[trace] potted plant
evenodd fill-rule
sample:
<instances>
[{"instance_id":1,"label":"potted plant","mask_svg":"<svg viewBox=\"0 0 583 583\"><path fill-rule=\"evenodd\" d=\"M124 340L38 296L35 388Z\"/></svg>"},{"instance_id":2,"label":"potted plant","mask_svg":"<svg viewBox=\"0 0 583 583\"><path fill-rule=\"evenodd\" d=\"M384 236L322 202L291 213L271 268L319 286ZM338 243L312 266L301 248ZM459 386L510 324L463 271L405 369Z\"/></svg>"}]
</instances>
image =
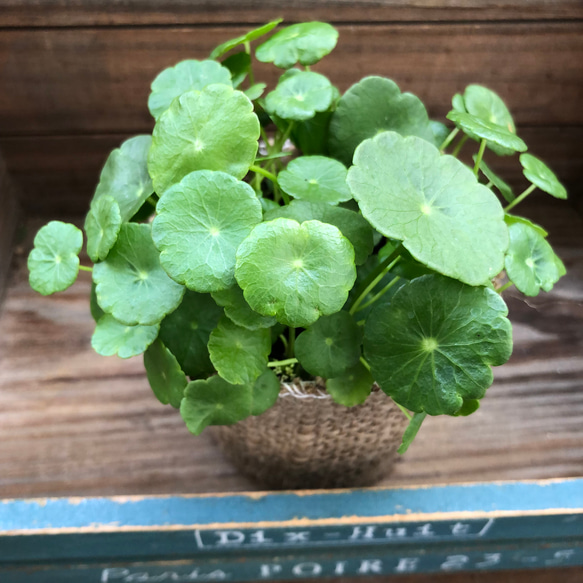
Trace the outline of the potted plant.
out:
<instances>
[{"instance_id":1,"label":"potted plant","mask_svg":"<svg viewBox=\"0 0 583 583\"><path fill-rule=\"evenodd\" d=\"M296 24L275 32L252 52L251 43L274 30L278 20L218 46L206 61L186 60L161 72L153 82L148 106L155 120L153 133L128 139L107 158L85 222L86 249L94 267L79 265L84 234L76 226L53 220L38 232L28 263L31 287L44 295L64 290L74 282L79 270L92 271L91 311L97 323L91 344L99 354L126 358L143 354L148 380L157 399L178 409L192 434L216 425L217 436L243 470L273 487L366 484L378 479L391 465L396 448L403 454L427 415L471 415L493 380L491 367L505 363L512 351L511 327L501 292L512 284L527 296L550 290L566 270L547 241L545 229L514 214L514 208L537 187L556 198L566 198L566 190L543 162L529 154L503 101L491 90L472 84L452 99L452 130L430 119L422 102L385 77L365 77L341 95L328 78L309 69L334 48L339 33L330 25L318 22ZM517 153L529 186L519 196L485 164L484 154L506 156ZM273 64L283 72L271 91L253 77L252 55L259 61ZM466 166L456 156L475 146L474 165Z\"/></svg>"}]
</instances>

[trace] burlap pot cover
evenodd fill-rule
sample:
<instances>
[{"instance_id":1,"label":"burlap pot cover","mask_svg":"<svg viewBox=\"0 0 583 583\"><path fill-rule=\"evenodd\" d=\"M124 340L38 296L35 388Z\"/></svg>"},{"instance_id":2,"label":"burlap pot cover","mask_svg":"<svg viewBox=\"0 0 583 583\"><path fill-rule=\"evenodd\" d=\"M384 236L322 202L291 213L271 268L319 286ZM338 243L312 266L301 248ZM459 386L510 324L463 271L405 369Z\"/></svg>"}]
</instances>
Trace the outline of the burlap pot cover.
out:
<instances>
[{"instance_id":1,"label":"burlap pot cover","mask_svg":"<svg viewBox=\"0 0 583 583\"><path fill-rule=\"evenodd\" d=\"M217 426L210 428L214 439L237 468L262 488L275 489L328 488L366 486L375 484L391 471L397 456L397 450L408 421L391 399L376 387L363 405L349 408L334 403L328 394L317 388L314 383L306 382L299 384L283 384L277 403L265 413L230 426Z\"/></svg>"}]
</instances>

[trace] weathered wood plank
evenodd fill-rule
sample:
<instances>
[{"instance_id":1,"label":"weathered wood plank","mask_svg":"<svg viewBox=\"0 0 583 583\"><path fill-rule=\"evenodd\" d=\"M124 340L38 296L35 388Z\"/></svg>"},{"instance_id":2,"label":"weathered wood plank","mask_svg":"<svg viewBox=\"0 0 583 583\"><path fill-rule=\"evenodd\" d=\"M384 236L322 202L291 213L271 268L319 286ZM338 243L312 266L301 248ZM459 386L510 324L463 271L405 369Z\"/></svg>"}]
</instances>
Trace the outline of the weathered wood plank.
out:
<instances>
[{"instance_id":1,"label":"weathered wood plank","mask_svg":"<svg viewBox=\"0 0 583 583\"><path fill-rule=\"evenodd\" d=\"M253 488L220 456L208 436L191 437L176 410L159 405L148 387L140 358L125 360L99 357L89 347L93 324L88 309L89 274L83 274L72 289L52 297L41 297L29 289L24 268L13 279L0 320L0 497L52 495L96 495L236 491ZM576 476L583 474L583 251L565 248L559 249L569 271L552 293L524 300L507 293L515 335L515 353L508 364L496 370L496 380L479 412L469 418L431 418L386 484L435 483ZM564 205L554 204L563 216L541 209L542 222L561 239L568 230L580 239L582 221ZM40 224L30 226L31 237ZM23 264L26 254L23 248L19 256Z\"/></svg>"},{"instance_id":2,"label":"weathered wood plank","mask_svg":"<svg viewBox=\"0 0 583 583\"><path fill-rule=\"evenodd\" d=\"M72 136L59 136L0 138L0 148L4 148L6 161L11 174L19 184L22 205L28 215L53 217L65 215L80 215L86 212L99 178L99 173L109 153L131 134L114 134L110 135ZM547 128L530 128L519 128L520 134L528 144L532 152L547 162L567 187L571 198L583 198L583 159L578 154L583 138L583 127ZM487 154L486 159L501 175L518 188L523 188L526 184L517 157L496 158ZM467 144L466 149L470 154L477 147ZM573 233L567 230L561 233L572 238ZM562 240L561 244L569 245L569 241Z\"/></svg>"},{"instance_id":3,"label":"weathered wood plank","mask_svg":"<svg viewBox=\"0 0 583 583\"><path fill-rule=\"evenodd\" d=\"M283 4L277 0L258 1L248 0L237 2L222 0L211 2L203 0L109 0L98 2L86 0L0 0L1 20L2 25L11 27L88 26L184 24L262 23L282 15L287 21L322 20L340 22L393 21L420 21L424 20L443 21L469 20L558 19L583 17L583 8L578 0L355 0L349 2L341 0L291 0Z\"/></svg>"},{"instance_id":4,"label":"weathered wood plank","mask_svg":"<svg viewBox=\"0 0 583 583\"><path fill-rule=\"evenodd\" d=\"M340 26L340 42L334 53L319 64L316 69L326 74L343 90L367 73L393 77L402 88L418 95L426 102L432 116L443 116L450 108L451 95L473 81L490 86L506 99L519 125L583 125L583 110L580 105L583 94L583 22L539 23L425 24L358 26ZM4 30L0 36L0 86L9 89L0 92L0 132L1 136L80 133L139 133L153 126L146 105L150 82L160 70L185 58L203 58L218 43L246 29L219 27L202 30L191 27L171 29L154 27L141 29L94 29ZM273 67L261 65L258 69L271 84L277 75Z\"/></svg>"},{"instance_id":5,"label":"weathered wood plank","mask_svg":"<svg viewBox=\"0 0 583 583\"><path fill-rule=\"evenodd\" d=\"M19 217L19 207L17 201L17 197L14 185L7 172L5 162L0 154L0 310L9 275L14 239Z\"/></svg>"}]
</instances>

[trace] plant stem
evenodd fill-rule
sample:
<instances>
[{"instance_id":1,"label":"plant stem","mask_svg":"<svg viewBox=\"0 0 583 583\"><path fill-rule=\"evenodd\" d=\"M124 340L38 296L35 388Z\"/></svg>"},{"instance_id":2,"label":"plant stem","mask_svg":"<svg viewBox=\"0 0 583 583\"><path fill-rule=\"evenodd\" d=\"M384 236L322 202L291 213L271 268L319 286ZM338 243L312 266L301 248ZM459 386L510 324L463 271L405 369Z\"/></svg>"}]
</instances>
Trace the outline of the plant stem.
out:
<instances>
[{"instance_id":1,"label":"plant stem","mask_svg":"<svg viewBox=\"0 0 583 583\"><path fill-rule=\"evenodd\" d=\"M485 186L488 188L490 188L493 184L492 180L491 182L490 180Z\"/></svg>"},{"instance_id":2,"label":"plant stem","mask_svg":"<svg viewBox=\"0 0 583 583\"><path fill-rule=\"evenodd\" d=\"M504 209L506 213L523 200L535 189L536 189L536 185L532 184L522 193Z\"/></svg>"},{"instance_id":3,"label":"plant stem","mask_svg":"<svg viewBox=\"0 0 583 583\"><path fill-rule=\"evenodd\" d=\"M81 265L79 267L80 272L81 271L92 272L93 270L93 268Z\"/></svg>"},{"instance_id":4,"label":"plant stem","mask_svg":"<svg viewBox=\"0 0 583 583\"><path fill-rule=\"evenodd\" d=\"M468 136L463 136L458 143L456 147L452 152L452 156L456 157L459 153L464 145L467 141L469 139Z\"/></svg>"},{"instance_id":5,"label":"plant stem","mask_svg":"<svg viewBox=\"0 0 583 583\"><path fill-rule=\"evenodd\" d=\"M356 295L356 299L349 309L351 315L358 311L358 308L364 299L372 290L392 268L400 258L399 254L396 252L400 252L400 244L394 252L390 255L378 266L373 270L357 290Z\"/></svg>"},{"instance_id":6,"label":"plant stem","mask_svg":"<svg viewBox=\"0 0 583 583\"><path fill-rule=\"evenodd\" d=\"M311 70L309 65L305 65L305 71L309 72Z\"/></svg>"},{"instance_id":7,"label":"plant stem","mask_svg":"<svg viewBox=\"0 0 583 583\"><path fill-rule=\"evenodd\" d=\"M295 342L296 331L295 328L290 326L289 329L289 343L287 347L287 351L286 352L288 357L291 358L294 356Z\"/></svg>"},{"instance_id":8,"label":"plant stem","mask_svg":"<svg viewBox=\"0 0 583 583\"><path fill-rule=\"evenodd\" d=\"M487 139L482 139L480 145L478 153L476 159L474 169L474 174L477 178L478 177L480 166L487 143Z\"/></svg>"},{"instance_id":9,"label":"plant stem","mask_svg":"<svg viewBox=\"0 0 583 583\"><path fill-rule=\"evenodd\" d=\"M502 294L503 290L504 291L513 285L514 284L510 281L509 281L498 289L497 292L498 294Z\"/></svg>"},{"instance_id":10,"label":"plant stem","mask_svg":"<svg viewBox=\"0 0 583 583\"><path fill-rule=\"evenodd\" d=\"M274 174L261 167L256 165L251 165L253 166L250 166L249 170L268 178L269 179L275 184L277 184L277 176Z\"/></svg>"},{"instance_id":11,"label":"plant stem","mask_svg":"<svg viewBox=\"0 0 583 583\"><path fill-rule=\"evenodd\" d=\"M249 79L249 83L251 87L255 84L253 71L252 67L252 63L250 63L249 72L248 71ZM244 43L244 47L247 54L251 57L251 51L250 42L248 41Z\"/></svg>"},{"instance_id":12,"label":"plant stem","mask_svg":"<svg viewBox=\"0 0 583 583\"><path fill-rule=\"evenodd\" d=\"M355 312L357 312L367 308L375 302L393 287L401 278L397 276L392 280L380 291L376 294L368 301L359 307Z\"/></svg>"},{"instance_id":13,"label":"plant stem","mask_svg":"<svg viewBox=\"0 0 583 583\"><path fill-rule=\"evenodd\" d=\"M287 353L288 347L288 341L286 337L282 334L281 335L280 333L279 338L282 342L284 346L284 349Z\"/></svg>"},{"instance_id":14,"label":"plant stem","mask_svg":"<svg viewBox=\"0 0 583 583\"><path fill-rule=\"evenodd\" d=\"M458 134L460 130L456 127L449 134L441 145L439 149L443 154L444 151Z\"/></svg>"},{"instance_id":15,"label":"plant stem","mask_svg":"<svg viewBox=\"0 0 583 583\"><path fill-rule=\"evenodd\" d=\"M268 363L267 366L270 367L286 366L298 363L298 360L295 358L284 359L286 360L277 361L273 361Z\"/></svg>"},{"instance_id":16,"label":"plant stem","mask_svg":"<svg viewBox=\"0 0 583 583\"><path fill-rule=\"evenodd\" d=\"M410 422L412 418L412 416L405 408L395 401L393 399L393 401L395 404L401 411Z\"/></svg>"},{"instance_id":17,"label":"plant stem","mask_svg":"<svg viewBox=\"0 0 583 583\"><path fill-rule=\"evenodd\" d=\"M367 361L365 360L363 356L361 356L360 359L361 364L370 372L371 370L371 368Z\"/></svg>"}]
</instances>

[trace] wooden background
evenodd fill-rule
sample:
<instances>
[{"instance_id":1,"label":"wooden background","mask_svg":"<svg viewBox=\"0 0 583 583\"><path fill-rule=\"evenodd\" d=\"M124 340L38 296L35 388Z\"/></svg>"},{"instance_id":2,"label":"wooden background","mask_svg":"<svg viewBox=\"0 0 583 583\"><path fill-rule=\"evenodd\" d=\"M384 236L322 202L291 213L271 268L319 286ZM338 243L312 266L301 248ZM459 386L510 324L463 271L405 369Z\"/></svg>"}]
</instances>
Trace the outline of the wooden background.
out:
<instances>
[{"instance_id":1,"label":"wooden background","mask_svg":"<svg viewBox=\"0 0 583 583\"><path fill-rule=\"evenodd\" d=\"M185 58L205 58L216 44L281 15L289 22L318 19L332 22L340 29L339 47L316 67L343 90L366 74L386 75L424 100L433 118L443 117L449 109L451 95L471 83L485 84L500 93L507 102L532 153L546 160L570 189L568 203L533 194L527 212L550 229L553 242L568 265L569 275L551 294L527 301L507 294L515 329L516 351L510 363L497 371L496 381L479 413L470 419L431 419L389 483L400 484L557 477L583 475L583 285L582 221L575 211L583 199L583 2L579 0L290 0L286 2L243 0L0 0L0 147L27 221L16 249L12 279L0 317L0 497L234 491L253 487L224 461L206 436L193 440L175 411L160 406L149 392L140 360L103 359L90 350L92 323L86 304L89 280L85 273L69 291L49 299L36 295L27 286L24 262L33 233L46 218L78 217L84 213L108 152L129 136L150 131L153 124L146 107L150 82L160 70ZM581 581L580 569L516 574L447 575L447 582ZM0 189L0 277L7 274L6 241L16 225L14 198L3 185ZM519 187L525 183L515 156L497 163L508 179ZM272 67L258 67L273 82ZM441 581L445 578L432 576L413 581Z\"/></svg>"}]
</instances>

